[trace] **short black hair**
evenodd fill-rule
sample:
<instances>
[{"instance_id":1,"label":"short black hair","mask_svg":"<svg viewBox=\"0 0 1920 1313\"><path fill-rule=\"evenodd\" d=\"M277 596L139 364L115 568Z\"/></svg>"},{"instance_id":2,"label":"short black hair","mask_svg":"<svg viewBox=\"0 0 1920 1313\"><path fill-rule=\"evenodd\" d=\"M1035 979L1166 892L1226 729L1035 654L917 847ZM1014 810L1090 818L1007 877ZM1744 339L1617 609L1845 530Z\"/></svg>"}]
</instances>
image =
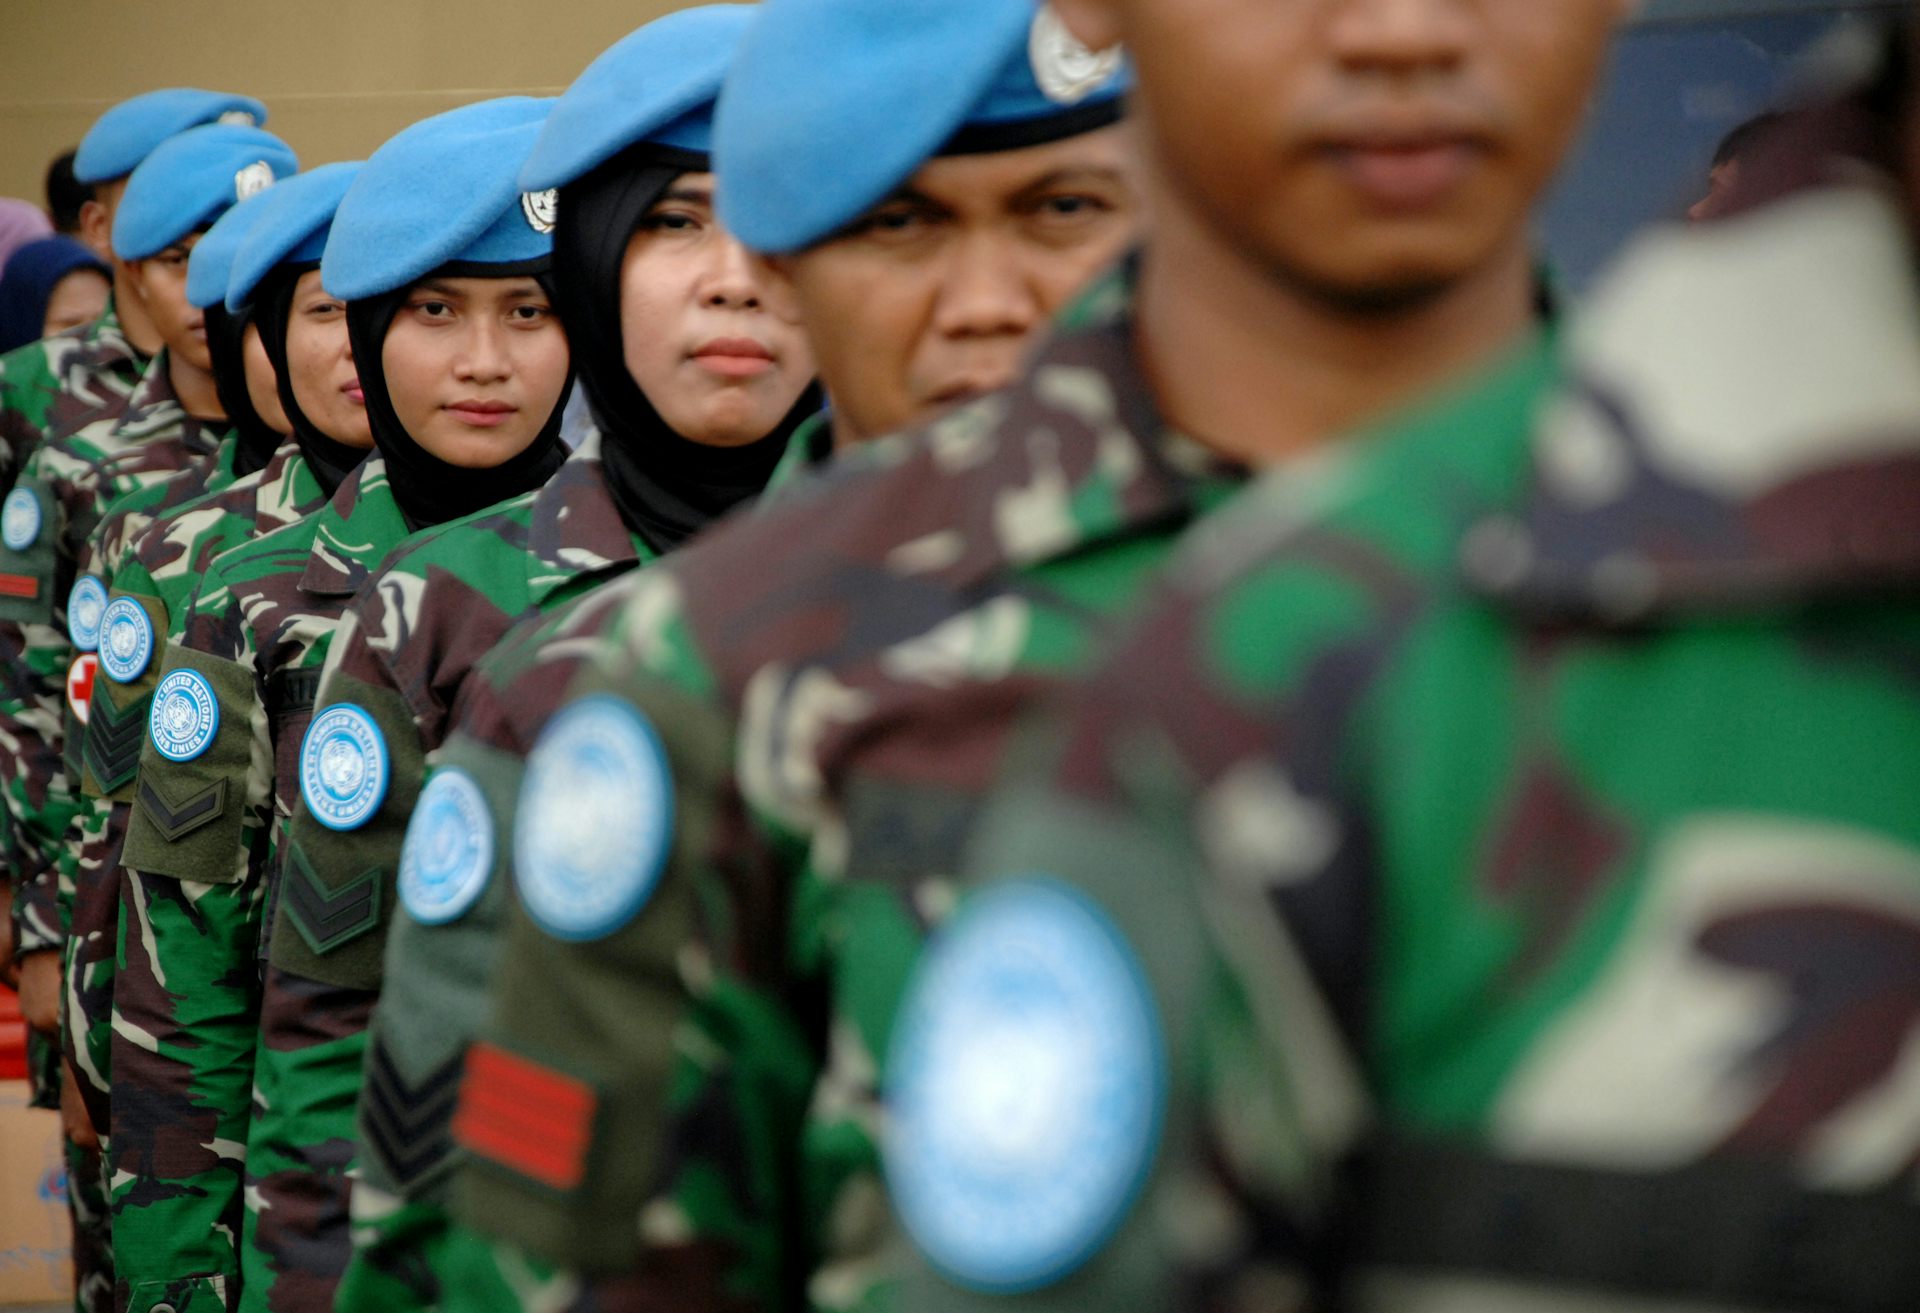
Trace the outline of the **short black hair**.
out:
<instances>
[{"instance_id":1,"label":"short black hair","mask_svg":"<svg viewBox=\"0 0 1920 1313\"><path fill-rule=\"evenodd\" d=\"M1783 116L1780 112L1768 111L1757 115L1737 125L1722 138L1713 155L1711 166L1717 168L1731 161L1747 157Z\"/></svg>"},{"instance_id":2,"label":"short black hair","mask_svg":"<svg viewBox=\"0 0 1920 1313\"><path fill-rule=\"evenodd\" d=\"M79 230L81 209L84 203L93 198L92 188L79 183L74 177L73 166L76 150L68 150L53 160L48 167L45 180L47 207L56 232L74 236Z\"/></svg>"}]
</instances>

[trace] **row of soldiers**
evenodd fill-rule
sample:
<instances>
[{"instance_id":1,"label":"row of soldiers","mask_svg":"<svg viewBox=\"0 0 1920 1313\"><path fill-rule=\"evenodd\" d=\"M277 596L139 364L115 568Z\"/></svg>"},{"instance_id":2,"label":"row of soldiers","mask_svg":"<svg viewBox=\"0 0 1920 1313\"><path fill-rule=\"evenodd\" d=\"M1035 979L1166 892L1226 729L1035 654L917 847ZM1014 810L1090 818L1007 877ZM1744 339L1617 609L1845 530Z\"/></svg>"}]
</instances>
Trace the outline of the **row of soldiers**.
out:
<instances>
[{"instance_id":1,"label":"row of soldiers","mask_svg":"<svg viewBox=\"0 0 1920 1313\"><path fill-rule=\"evenodd\" d=\"M1586 305L1558 305L1536 263L1528 216L1578 125L1625 0L768 0L678 11L616 42L558 100L492 99L414 123L363 161L302 170L250 98L171 89L108 110L75 160L113 234L114 298L104 318L0 359L12 488L0 513L1 750L16 970L66 1128L83 1311L499 1309L1913 1310L1920 1297L1920 361L1920 99L1908 26L1848 85L1771 124L1708 224L1648 234Z\"/></svg>"}]
</instances>

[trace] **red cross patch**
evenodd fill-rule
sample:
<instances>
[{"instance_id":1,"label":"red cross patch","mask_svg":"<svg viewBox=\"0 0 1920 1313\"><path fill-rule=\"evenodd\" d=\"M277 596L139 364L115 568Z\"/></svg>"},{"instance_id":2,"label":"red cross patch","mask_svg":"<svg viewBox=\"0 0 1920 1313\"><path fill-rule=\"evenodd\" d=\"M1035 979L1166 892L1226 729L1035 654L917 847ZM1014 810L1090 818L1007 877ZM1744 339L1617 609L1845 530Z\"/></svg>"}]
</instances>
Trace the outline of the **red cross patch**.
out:
<instances>
[{"instance_id":1,"label":"red cross patch","mask_svg":"<svg viewBox=\"0 0 1920 1313\"><path fill-rule=\"evenodd\" d=\"M66 680L66 694L69 705L81 726L88 723L90 712L90 702L98 661L96 653L84 653L77 656L70 665Z\"/></svg>"}]
</instances>

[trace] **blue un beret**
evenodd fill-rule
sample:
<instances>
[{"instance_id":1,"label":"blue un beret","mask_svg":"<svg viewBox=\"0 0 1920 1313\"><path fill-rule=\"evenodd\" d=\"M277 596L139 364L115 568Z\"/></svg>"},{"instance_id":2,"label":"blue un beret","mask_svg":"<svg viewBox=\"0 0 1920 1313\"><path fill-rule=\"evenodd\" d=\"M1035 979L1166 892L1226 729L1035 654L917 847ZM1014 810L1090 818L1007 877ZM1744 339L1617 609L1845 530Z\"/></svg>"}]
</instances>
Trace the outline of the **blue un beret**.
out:
<instances>
[{"instance_id":1,"label":"blue un beret","mask_svg":"<svg viewBox=\"0 0 1920 1313\"><path fill-rule=\"evenodd\" d=\"M116 255L128 262L147 258L209 223L241 200L298 171L298 159L286 144L262 129L234 124L212 124L177 134L160 144L133 173L115 215L111 244Z\"/></svg>"},{"instance_id":2,"label":"blue un beret","mask_svg":"<svg viewBox=\"0 0 1920 1313\"><path fill-rule=\"evenodd\" d=\"M523 194L517 180L555 100L508 97L473 104L432 117L404 129L372 154L340 203L322 263L322 282L331 295L357 301L402 288L451 261L507 265L551 255L551 213L536 196Z\"/></svg>"},{"instance_id":3,"label":"blue un beret","mask_svg":"<svg viewBox=\"0 0 1920 1313\"><path fill-rule=\"evenodd\" d=\"M223 290L228 308L235 311L251 299L258 285L280 264L317 262L322 258L339 204L364 165L360 161L328 163L276 186L258 199L259 215L234 256L231 271Z\"/></svg>"},{"instance_id":4,"label":"blue un beret","mask_svg":"<svg viewBox=\"0 0 1920 1313\"><path fill-rule=\"evenodd\" d=\"M755 7L744 4L716 4L675 12L643 26L609 47L587 67L557 102L519 179L523 190L536 193L573 182L629 146L644 140L701 154L710 152L713 105L734 53L751 20Z\"/></svg>"},{"instance_id":5,"label":"blue un beret","mask_svg":"<svg viewBox=\"0 0 1920 1313\"><path fill-rule=\"evenodd\" d=\"M1093 54L1070 36L1049 7L1021 0L764 0L727 76L715 117L714 150L720 220L750 248L778 254L823 240L887 197L929 159L943 153L1013 149L1076 134L1112 121L1131 78L1119 51Z\"/></svg>"},{"instance_id":6,"label":"blue un beret","mask_svg":"<svg viewBox=\"0 0 1920 1313\"><path fill-rule=\"evenodd\" d=\"M163 140L191 128L218 121L251 126L263 126L269 114L265 105L253 97L189 88L171 88L138 95L111 107L96 120L77 149L73 165L76 180L84 184L96 184L129 175Z\"/></svg>"},{"instance_id":7,"label":"blue un beret","mask_svg":"<svg viewBox=\"0 0 1920 1313\"><path fill-rule=\"evenodd\" d=\"M242 244L259 220L266 197L278 188L271 187L238 203L221 215L194 246L190 255L186 290L188 301L199 308L207 308L224 300L234 259Z\"/></svg>"}]
</instances>

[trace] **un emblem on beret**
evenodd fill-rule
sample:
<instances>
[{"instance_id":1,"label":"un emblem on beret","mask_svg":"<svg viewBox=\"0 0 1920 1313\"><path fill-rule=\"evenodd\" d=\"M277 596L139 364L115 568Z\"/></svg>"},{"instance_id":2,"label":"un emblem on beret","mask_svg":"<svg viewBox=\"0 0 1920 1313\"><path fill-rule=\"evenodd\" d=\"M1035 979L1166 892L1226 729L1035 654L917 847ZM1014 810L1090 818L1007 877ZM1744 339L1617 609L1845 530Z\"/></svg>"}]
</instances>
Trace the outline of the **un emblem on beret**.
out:
<instances>
[{"instance_id":1,"label":"un emblem on beret","mask_svg":"<svg viewBox=\"0 0 1920 1313\"><path fill-rule=\"evenodd\" d=\"M516 886L527 911L543 929L558 938L580 942L605 936L625 925L649 902L664 869L672 836L674 797L668 760L653 730L630 703L608 695L592 695L572 704L555 717L530 755L517 807L514 847Z\"/></svg>"},{"instance_id":2,"label":"un emblem on beret","mask_svg":"<svg viewBox=\"0 0 1920 1313\"><path fill-rule=\"evenodd\" d=\"M132 598L123 596L112 601L102 614L98 642L101 669L115 682L126 684L138 678L147 669L154 651L154 633L151 621L143 607Z\"/></svg>"},{"instance_id":3,"label":"un emblem on beret","mask_svg":"<svg viewBox=\"0 0 1920 1313\"><path fill-rule=\"evenodd\" d=\"M0 503L0 542L12 551L21 551L33 545L38 538L42 527L43 515L39 499L28 488L15 488L7 494L4 503Z\"/></svg>"},{"instance_id":4,"label":"un emblem on beret","mask_svg":"<svg viewBox=\"0 0 1920 1313\"><path fill-rule=\"evenodd\" d=\"M522 211L532 229L541 234L551 234L554 230L558 207L557 192L554 188L538 192L523 193L521 199Z\"/></svg>"},{"instance_id":5,"label":"un emblem on beret","mask_svg":"<svg viewBox=\"0 0 1920 1313\"><path fill-rule=\"evenodd\" d=\"M377 811L385 797L391 772L388 753L381 730L365 710L349 702L326 707L311 723L302 744L299 766L301 794L314 818L329 829L346 832L364 825Z\"/></svg>"},{"instance_id":6,"label":"un emblem on beret","mask_svg":"<svg viewBox=\"0 0 1920 1313\"><path fill-rule=\"evenodd\" d=\"M263 160L246 166L235 173L235 186L236 202L243 201L266 190L274 184L275 179L271 166Z\"/></svg>"},{"instance_id":7,"label":"un emblem on beret","mask_svg":"<svg viewBox=\"0 0 1920 1313\"><path fill-rule=\"evenodd\" d=\"M98 648L103 617L108 604L107 590L99 576L88 574L81 577L72 588L67 605L69 640L74 649L81 653L94 652Z\"/></svg>"},{"instance_id":8,"label":"un emblem on beret","mask_svg":"<svg viewBox=\"0 0 1920 1313\"><path fill-rule=\"evenodd\" d=\"M1052 101L1064 105L1076 104L1110 81L1120 69L1123 52L1117 47L1096 53L1072 35L1051 5L1040 6L1030 27L1029 56L1034 77L1042 92Z\"/></svg>"},{"instance_id":9,"label":"un emblem on beret","mask_svg":"<svg viewBox=\"0 0 1920 1313\"><path fill-rule=\"evenodd\" d=\"M1031 878L999 887L972 901L928 950L897 1020L890 1055L885 1169L891 1192L911 1238L936 1266L966 1287L1005 1293L1033 1290L1061 1279L1082 1265L1110 1240L1146 1180L1159 1141L1167 1065L1157 1012L1136 955L1101 909L1061 883Z\"/></svg>"},{"instance_id":10,"label":"un emblem on beret","mask_svg":"<svg viewBox=\"0 0 1920 1313\"><path fill-rule=\"evenodd\" d=\"M400 861L399 890L403 905L415 920L427 925L441 925L457 919L470 908L484 890L494 859L493 819L481 789L467 772L452 767L439 770L424 788L407 832Z\"/></svg>"},{"instance_id":11,"label":"un emblem on beret","mask_svg":"<svg viewBox=\"0 0 1920 1313\"><path fill-rule=\"evenodd\" d=\"M190 761L205 753L219 726L219 706L210 682L196 670L182 669L166 675L155 689L149 720L149 732L154 747L166 759L176 762Z\"/></svg>"},{"instance_id":12,"label":"un emblem on beret","mask_svg":"<svg viewBox=\"0 0 1920 1313\"><path fill-rule=\"evenodd\" d=\"M219 115L216 122L223 125L258 126L258 119L253 112L243 109L231 109Z\"/></svg>"}]
</instances>

